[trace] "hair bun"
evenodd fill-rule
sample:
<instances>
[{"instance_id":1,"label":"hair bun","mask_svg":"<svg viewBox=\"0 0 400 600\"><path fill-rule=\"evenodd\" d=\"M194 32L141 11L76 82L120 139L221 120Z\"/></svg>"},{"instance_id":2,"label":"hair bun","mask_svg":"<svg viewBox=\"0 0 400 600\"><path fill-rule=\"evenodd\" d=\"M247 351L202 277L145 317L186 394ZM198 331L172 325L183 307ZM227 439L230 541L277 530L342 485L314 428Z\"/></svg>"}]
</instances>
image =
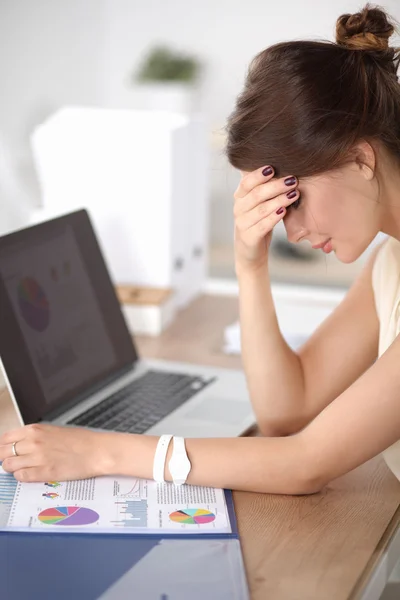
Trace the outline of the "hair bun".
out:
<instances>
[{"instance_id":1,"label":"hair bun","mask_svg":"<svg viewBox=\"0 0 400 600\"><path fill-rule=\"evenodd\" d=\"M389 48L389 37L394 33L395 29L394 25L389 21L387 13L381 8L372 8L369 2L360 12L352 14L343 14L337 19L336 26L336 43L349 49L377 51L387 51Z\"/></svg>"}]
</instances>

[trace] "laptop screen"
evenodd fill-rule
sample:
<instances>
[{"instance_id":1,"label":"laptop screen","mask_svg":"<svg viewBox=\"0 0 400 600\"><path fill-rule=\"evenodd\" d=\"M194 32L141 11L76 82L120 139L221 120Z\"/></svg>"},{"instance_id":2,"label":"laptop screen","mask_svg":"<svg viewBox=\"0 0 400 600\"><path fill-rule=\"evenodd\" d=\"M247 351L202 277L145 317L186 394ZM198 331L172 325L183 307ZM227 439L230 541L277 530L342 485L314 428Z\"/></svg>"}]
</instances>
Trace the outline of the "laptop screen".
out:
<instances>
[{"instance_id":1,"label":"laptop screen","mask_svg":"<svg viewBox=\"0 0 400 600\"><path fill-rule=\"evenodd\" d=\"M3 364L25 423L38 421L57 409L70 406L92 391L96 386L130 366L137 360L137 353L123 317L118 300L87 212L82 210L0 237L0 353Z\"/></svg>"}]
</instances>

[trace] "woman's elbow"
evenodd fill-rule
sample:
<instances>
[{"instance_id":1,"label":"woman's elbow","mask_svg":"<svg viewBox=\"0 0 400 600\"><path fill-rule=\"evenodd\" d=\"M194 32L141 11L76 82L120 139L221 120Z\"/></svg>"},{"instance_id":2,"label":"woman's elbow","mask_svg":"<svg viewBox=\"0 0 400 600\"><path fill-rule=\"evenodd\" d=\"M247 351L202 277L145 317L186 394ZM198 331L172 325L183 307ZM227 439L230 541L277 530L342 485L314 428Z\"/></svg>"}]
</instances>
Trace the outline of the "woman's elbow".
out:
<instances>
[{"instance_id":1,"label":"woman's elbow","mask_svg":"<svg viewBox=\"0 0 400 600\"><path fill-rule=\"evenodd\" d=\"M280 495L297 496L302 496L318 494L323 490L325 484L320 480L309 477L298 476L298 473L293 475L293 477L284 477L282 481L274 488L271 489L271 483L268 481L265 489L259 489L254 491L261 491L265 493L275 493Z\"/></svg>"},{"instance_id":2,"label":"woman's elbow","mask_svg":"<svg viewBox=\"0 0 400 600\"><path fill-rule=\"evenodd\" d=\"M301 433L297 438L299 445L299 458L301 465L298 461L297 468L298 476L297 481L300 494L309 495L319 493L328 485L331 480L330 476L324 469L320 461L316 461L314 455L315 451L306 444L304 437Z\"/></svg>"},{"instance_id":3,"label":"woman's elbow","mask_svg":"<svg viewBox=\"0 0 400 600\"><path fill-rule=\"evenodd\" d=\"M284 437L298 433L304 428L307 423L300 419L296 419L289 421L280 421L276 422L268 421L257 421L257 427L261 435L265 437Z\"/></svg>"},{"instance_id":4,"label":"woman's elbow","mask_svg":"<svg viewBox=\"0 0 400 600\"><path fill-rule=\"evenodd\" d=\"M295 495L311 495L315 494L320 493L327 484L326 481L319 477L310 477L305 478L298 483L298 493Z\"/></svg>"},{"instance_id":5,"label":"woman's elbow","mask_svg":"<svg viewBox=\"0 0 400 600\"><path fill-rule=\"evenodd\" d=\"M300 434L293 437L295 455L293 456L292 473L291 479L294 483L295 495L310 495L320 493L330 480L326 473L322 471L320 462L315 460L314 453L305 440L304 435Z\"/></svg>"}]
</instances>

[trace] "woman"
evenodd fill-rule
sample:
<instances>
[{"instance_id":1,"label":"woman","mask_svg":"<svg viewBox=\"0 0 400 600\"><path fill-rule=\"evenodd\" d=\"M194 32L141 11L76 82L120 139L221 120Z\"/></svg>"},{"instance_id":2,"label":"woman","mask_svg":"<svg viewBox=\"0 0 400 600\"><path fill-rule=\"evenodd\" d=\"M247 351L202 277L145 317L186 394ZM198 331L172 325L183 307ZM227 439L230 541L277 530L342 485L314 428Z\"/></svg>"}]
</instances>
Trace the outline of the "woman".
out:
<instances>
[{"instance_id":1,"label":"woman","mask_svg":"<svg viewBox=\"0 0 400 600\"><path fill-rule=\"evenodd\" d=\"M360 13L338 17L335 42L297 41L276 44L257 55L250 66L245 87L228 122L227 156L231 164L243 173L234 197L236 274L238 278L243 362L252 402L263 437L223 439L186 439L186 448L191 464L187 483L279 494L307 494L319 491L325 484L382 452L396 475L400 478L400 450L395 444L400 438L400 252L400 85L396 77L400 49L389 48L388 40L395 29L386 12L367 4ZM390 237L375 251L343 301L296 354L290 349L280 333L273 304L268 271L268 253L273 228L282 218L291 242L306 239L325 252L335 251L340 261L348 263L357 259L381 230ZM38 424L7 432L0 440L0 456L4 469L22 481L67 480L114 474L150 478L159 437L56 427ZM164 478L172 480L169 465L173 444L169 444L165 464Z\"/></svg>"}]
</instances>

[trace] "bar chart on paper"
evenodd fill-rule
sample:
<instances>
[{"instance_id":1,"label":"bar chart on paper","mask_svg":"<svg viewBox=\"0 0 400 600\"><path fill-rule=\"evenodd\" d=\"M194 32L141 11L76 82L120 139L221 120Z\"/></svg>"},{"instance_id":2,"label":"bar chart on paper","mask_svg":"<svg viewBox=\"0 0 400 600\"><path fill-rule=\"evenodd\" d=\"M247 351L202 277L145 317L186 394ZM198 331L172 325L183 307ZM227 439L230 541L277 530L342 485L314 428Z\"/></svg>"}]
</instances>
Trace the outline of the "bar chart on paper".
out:
<instances>
[{"instance_id":1,"label":"bar chart on paper","mask_svg":"<svg viewBox=\"0 0 400 600\"><path fill-rule=\"evenodd\" d=\"M18 483L12 474L5 473L1 469L0 474L0 527L3 527L7 525L12 505L17 487Z\"/></svg>"},{"instance_id":2,"label":"bar chart on paper","mask_svg":"<svg viewBox=\"0 0 400 600\"><path fill-rule=\"evenodd\" d=\"M147 500L143 499L141 500L127 500L123 502L115 502L118 512L118 520L113 522L113 525L119 527L147 527L147 513L148 509Z\"/></svg>"}]
</instances>

